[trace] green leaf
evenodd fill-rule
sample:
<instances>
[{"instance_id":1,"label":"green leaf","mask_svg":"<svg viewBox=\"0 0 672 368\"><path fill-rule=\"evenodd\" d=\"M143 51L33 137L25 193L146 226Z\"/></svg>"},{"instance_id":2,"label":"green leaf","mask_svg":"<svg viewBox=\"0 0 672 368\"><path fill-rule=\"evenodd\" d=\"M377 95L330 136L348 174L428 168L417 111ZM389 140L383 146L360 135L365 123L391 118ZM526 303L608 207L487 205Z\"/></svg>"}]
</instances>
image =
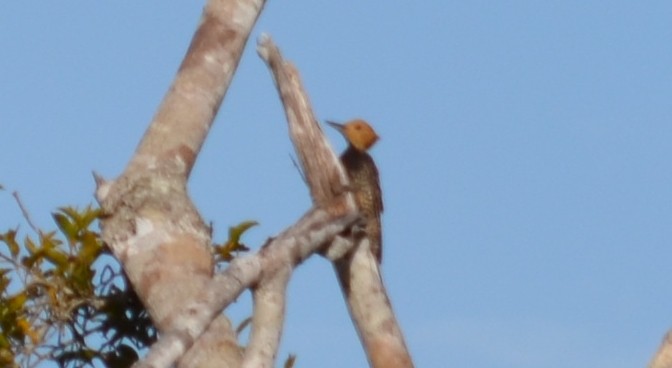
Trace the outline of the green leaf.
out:
<instances>
[{"instance_id":1,"label":"green leaf","mask_svg":"<svg viewBox=\"0 0 672 368\"><path fill-rule=\"evenodd\" d=\"M236 226L229 228L229 237L228 241L235 244L239 244L239 241L244 232L245 232L252 227L258 225L258 222L254 221L250 221L248 220L240 223Z\"/></svg>"},{"instance_id":2,"label":"green leaf","mask_svg":"<svg viewBox=\"0 0 672 368\"><path fill-rule=\"evenodd\" d=\"M13 270L9 269L3 268L1 269L0 270L0 294L4 293L11 282L11 280L7 275Z\"/></svg>"},{"instance_id":3,"label":"green leaf","mask_svg":"<svg viewBox=\"0 0 672 368\"><path fill-rule=\"evenodd\" d=\"M49 249L56 248L63 243L62 242L62 241L57 238L56 239L56 234L55 230L47 233L40 233L41 248L45 249Z\"/></svg>"},{"instance_id":4,"label":"green leaf","mask_svg":"<svg viewBox=\"0 0 672 368\"><path fill-rule=\"evenodd\" d=\"M98 208L94 208L89 205L81 214L77 222L78 226L82 229L86 229L97 219L101 217L102 210Z\"/></svg>"},{"instance_id":5,"label":"green leaf","mask_svg":"<svg viewBox=\"0 0 672 368\"><path fill-rule=\"evenodd\" d=\"M17 230L9 230L4 234L0 234L0 240L4 242L8 247L12 256L12 258L16 258L19 253L20 249L20 247L18 243L17 243L15 239L17 232Z\"/></svg>"},{"instance_id":6,"label":"green leaf","mask_svg":"<svg viewBox=\"0 0 672 368\"><path fill-rule=\"evenodd\" d=\"M78 229L76 225L66 216L60 213L52 213L52 217L53 217L60 230L69 238L67 239L73 240L77 238ZM62 212L65 209L61 209Z\"/></svg>"},{"instance_id":7,"label":"green leaf","mask_svg":"<svg viewBox=\"0 0 672 368\"><path fill-rule=\"evenodd\" d=\"M3 350L7 350L11 347L10 342L4 334L1 334L0 337L0 362L3 362L3 358L1 358L2 354L4 353ZM5 366L7 365L3 365L1 366ZM10 362L13 361L12 359Z\"/></svg>"},{"instance_id":8,"label":"green leaf","mask_svg":"<svg viewBox=\"0 0 672 368\"><path fill-rule=\"evenodd\" d=\"M68 255L61 251L57 249L51 248L44 248L44 257L59 268L59 269L64 268L68 265Z\"/></svg>"},{"instance_id":9,"label":"green leaf","mask_svg":"<svg viewBox=\"0 0 672 368\"><path fill-rule=\"evenodd\" d=\"M81 217L79 212L76 208L72 207L61 207L57 209L75 222Z\"/></svg>"},{"instance_id":10,"label":"green leaf","mask_svg":"<svg viewBox=\"0 0 672 368\"><path fill-rule=\"evenodd\" d=\"M229 228L229 238L223 245L219 246L215 246L215 253L219 255L223 261L227 262L233 260L233 252L240 251L246 251L250 249L240 242L240 239L245 232L252 227L258 225L258 222L254 221L245 221L235 226Z\"/></svg>"},{"instance_id":11,"label":"green leaf","mask_svg":"<svg viewBox=\"0 0 672 368\"><path fill-rule=\"evenodd\" d=\"M15 295L8 300L7 305L10 312L17 312L22 309L28 298L28 296L23 292L22 292Z\"/></svg>"},{"instance_id":12,"label":"green leaf","mask_svg":"<svg viewBox=\"0 0 672 368\"><path fill-rule=\"evenodd\" d=\"M6 337L0 335L0 366L11 367L16 366L15 357L10 347L10 343Z\"/></svg>"},{"instance_id":13,"label":"green leaf","mask_svg":"<svg viewBox=\"0 0 672 368\"><path fill-rule=\"evenodd\" d=\"M27 235L24 241L24 244L26 248L30 254L35 254L39 252L39 250L34 242Z\"/></svg>"},{"instance_id":14,"label":"green leaf","mask_svg":"<svg viewBox=\"0 0 672 368\"><path fill-rule=\"evenodd\" d=\"M102 242L99 241L97 234L89 231L86 231L82 236L80 240L81 247L77 257L80 261L87 265L91 265L98 257L102 252Z\"/></svg>"}]
</instances>

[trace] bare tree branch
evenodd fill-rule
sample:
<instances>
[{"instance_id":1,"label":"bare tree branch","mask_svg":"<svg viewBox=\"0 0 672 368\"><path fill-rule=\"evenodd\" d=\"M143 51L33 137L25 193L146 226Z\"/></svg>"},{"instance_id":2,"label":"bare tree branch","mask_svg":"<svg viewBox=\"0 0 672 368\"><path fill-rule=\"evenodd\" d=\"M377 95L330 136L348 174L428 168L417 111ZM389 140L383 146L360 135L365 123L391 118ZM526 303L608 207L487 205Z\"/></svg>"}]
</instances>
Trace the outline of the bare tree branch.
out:
<instances>
[{"instance_id":1,"label":"bare tree branch","mask_svg":"<svg viewBox=\"0 0 672 368\"><path fill-rule=\"evenodd\" d=\"M267 64L271 71L284 106L291 137L305 177L309 186L313 202L318 206L330 202L332 198L344 192L348 182L347 176L316 120L306 93L303 88L298 72L293 65L283 59L279 50L268 35L263 35L259 38L257 49L259 55Z\"/></svg>"},{"instance_id":2,"label":"bare tree branch","mask_svg":"<svg viewBox=\"0 0 672 368\"><path fill-rule=\"evenodd\" d=\"M245 45L252 29L265 3L265 0L209 0L204 9L200 23L174 81L155 116L153 121L137 150L127 171L136 166L141 170L151 169L161 160L172 161L180 172L188 175L218 111L238 65Z\"/></svg>"},{"instance_id":3,"label":"bare tree branch","mask_svg":"<svg viewBox=\"0 0 672 368\"><path fill-rule=\"evenodd\" d=\"M377 260L369 248L369 241L368 237L362 237L355 248L355 252L334 263L336 272L353 321L363 344L369 360L370 366L376 368L403 368L414 367L404 340L403 334L397 321L384 285Z\"/></svg>"},{"instance_id":4,"label":"bare tree branch","mask_svg":"<svg viewBox=\"0 0 672 368\"><path fill-rule=\"evenodd\" d=\"M173 83L126 169L116 181L106 182L98 177L96 195L106 216L101 222L102 236L122 265L133 286L161 333L174 330L176 325L180 325L179 306L199 294L211 281L213 270L210 233L187 194L186 181L234 74L251 30L264 4L265 0L209 0L204 9L200 23ZM221 367L238 365L242 358L232 331L221 330L207 345L203 345L201 353L192 355L218 362ZM182 360L181 366L190 366L190 361ZM226 327L228 323L219 323L220 328Z\"/></svg>"},{"instance_id":5,"label":"bare tree branch","mask_svg":"<svg viewBox=\"0 0 672 368\"><path fill-rule=\"evenodd\" d=\"M246 348L242 368L270 368L274 366L283 326L286 301L286 289L292 270L289 266L277 272L274 277L263 281L253 290L254 306L252 329L248 345Z\"/></svg>"},{"instance_id":6,"label":"bare tree branch","mask_svg":"<svg viewBox=\"0 0 672 368\"><path fill-rule=\"evenodd\" d=\"M21 211L24 218L27 222L31 229L37 234L41 234L41 232L38 227L37 227L33 221L27 208L23 203L18 192L19 191L13 191L12 194L15 199L15 200Z\"/></svg>"},{"instance_id":7,"label":"bare tree branch","mask_svg":"<svg viewBox=\"0 0 672 368\"><path fill-rule=\"evenodd\" d=\"M335 238L359 219L353 194L348 191L348 178L317 123L295 69L285 62L269 38L261 38L258 51L271 68L285 108L291 137L316 206L297 223L268 244L256 255L235 260L225 272L214 277L209 231L186 193L186 181L238 64L247 38L264 4L264 0L210 0L206 5L201 22L174 82L126 170L116 181L108 182L97 176L97 197L106 216L101 222L103 238L120 261L137 293L147 308L162 336L138 367L167 367L179 360L179 367L239 367L243 358L229 322L218 314L246 288L255 286L255 312L252 337L244 361L245 366L271 366L276 354L284 314L284 293L291 269L318 250L337 258L350 252L353 241L342 237Z\"/></svg>"},{"instance_id":8,"label":"bare tree branch","mask_svg":"<svg viewBox=\"0 0 672 368\"><path fill-rule=\"evenodd\" d=\"M168 367L188 349L216 316L245 290L258 284L262 287L266 281L272 284L276 282L283 283L282 279L288 277L288 272L313 254L350 226L358 219L358 215L354 210L349 212L338 212L347 207L342 203L344 198L337 198L329 209L314 208L294 225L286 230L266 245L256 254L234 259L228 268L213 278L210 284L183 304L177 313L181 317L180 322L173 331L166 332L157 343L153 345L142 363L135 367ZM278 329L278 326L266 326L254 325L261 321L254 319L253 328L271 328ZM281 329L281 320L275 319ZM271 321L261 319L265 323ZM280 281L272 280L279 277Z\"/></svg>"},{"instance_id":9,"label":"bare tree branch","mask_svg":"<svg viewBox=\"0 0 672 368\"><path fill-rule=\"evenodd\" d=\"M672 368L672 331L668 331L665 336L657 352L648 366L648 368Z\"/></svg>"},{"instance_id":10,"label":"bare tree branch","mask_svg":"<svg viewBox=\"0 0 672 368\"><path fill-rule=\"evenodd\" d=\"M394 315L384 287L378 264L369 249L369 243L366 237L339 237L325 251L326 256L335 261L335 268L354 323L364 346L371 366L379 368L413 367L412 362L404 341L403 335ZM282 58L280 52L269 37L264 35L258 41L258 52L271 71L284 106L293 141L310 187L314 203L319 205L328 201L335 196L348 189L348 179L338 159L331 149L316 121L307 96L301 84L297 70ZM323 153L312 151L316 147L326 147ZM356 250L342 257L346 250Z\"/></svg>"},{"instance_id":11,"label":"bare tree branch","mask_svg":"<svg viewBox=\"0 0 672 368\"><path fill-rule=\"evenodd\" d=\"M342 232L358 219L354 199L351 193L344 191L347 178L310 111L306 112L309 105L303 100L296 108L289 119L290 131L308 182L318 207L312 210L300 221L262 249L256 256L236 259L223 274L215 277L210 283L193 291L180 308L176 309L170 328L163 331L161 340L155 344L139 367L166 367L180 357L196 340L213 318L247 287L259 282L260 287L268 285L281 285L286 282L284 273L333 240L336 235ZM267 364L277 352L277 341L270 347L258 347L278 338L282 323L280 303L269 303L265 300L257 299L266 316L273 316L274 325L268 325L269 320L264 320L264 315L255 317L251 345L251 351L263 352L263 357L250 352L245 364ZM258 296L279 295L280 289L276 286L268 289L260 289ZM352 246L351 242L342 246ZM348 250L340 250L344 255ZM291 101L301 102L295 98Z\"/></svg>"}]
</instances>

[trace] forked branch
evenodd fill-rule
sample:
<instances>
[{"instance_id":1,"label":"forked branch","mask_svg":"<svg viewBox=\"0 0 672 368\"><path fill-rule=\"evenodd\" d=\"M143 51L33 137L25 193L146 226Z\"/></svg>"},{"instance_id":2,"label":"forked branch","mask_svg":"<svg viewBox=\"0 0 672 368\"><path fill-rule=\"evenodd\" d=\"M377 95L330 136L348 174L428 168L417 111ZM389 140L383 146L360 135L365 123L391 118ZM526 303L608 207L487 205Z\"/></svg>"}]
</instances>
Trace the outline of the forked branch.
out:
<instances>
[{"instance_id":1,"label":"forked branch","mask_svg":"<svg viewBox=\"0 0 672 368\"><path fill-rule=\"evenodd\" d=\"M181 303L201 293L211 280L213 272L210 232L187 194L187 180L240 60L244 46L266 0L209 0L205 6L200 23L178 72L130 162L120 177L110 182L96 176L97 187L96 196L106 217L101 222L103 239L120 262L161 335L180 329L184 324L179 313ZM210 340L202 339L202 343L190 357L218 361L222 366L237 365L242 361L235 336L226 321L221 322ZM194 361L186 357L179 363L185 367Z\"/></svg>"},{"instance_id":2,"label":"forked branch","mask_svg":"<svg viewBox=\"0 0 672 368\"><path fill-rule=\"evenodd\" d=\"M381 368L406 368L414 366L397 322L384 286L378 264L370 250L368 241L365 236L361 239L340 236L335 238L325 253L335 264L335 268L353 321L359 334L372 367ZM258 42L258 52L270 68L283 104L293 142L307 178L315 205L328 202L348 189L348 179L338 159L331 149L325 149L317 152L313 151L329 145L317 124L306 93L301 84L298 72L293 66L282 58L279 50L268 36L263 35Z\"/></svg>"},{"instance_id":3,"label":"forked branch","mask_svg":"<svg viewBox=\"0 0 672 368\"><path fill-rule=\"evenodd\" d=\"M285 97L287 101L295 101L297 105L288 122L290 127L290 134L295 145L308 183L317 205L298 222L266 245L257 254L236 259L222 274L216 276L180 305L175 315L180 318L171 325L171 329L164 331L161 338L150 350L144 361L136 367L167 367L177 360L193 345L198 343L200 335L206 330L213 319L241 293L248 288L254 289L255 305L251 338L243 360L243 366L272 367L276 355L284 313L284 297L286 284L293 268L308 257L330 244L337 235L343 232L359 218L352 194L344 190L348 181L338 161L328 144L308 107L307 101L289 93ZM352 242L339 243L344 247L352 246Z\"/></svg>"},{"instance_id":4,"label":"forked branch","mask_svg":"<svg viewBox=\"0 0 672 368\"><path fill-rule=\"evenodd\" d=\"M346 206L337 200L330 210L316 208L311 210L294 225L289 228L268 243L256 254L234 259L222 273L215 275L211 282L196 295L183 303L178 313L181 317L180 324L175 326L175 330L166 332L157 343L153 345L142 364L137 364L136 367L168 367L188 350L208 327L213 319L245 290L259 286L264 297L277 292L284 287L286 273L312 255L337 235L353 224L358 218L356 211L336 213ZM283 320L268 316L274 313L271 307L263 305L259 308L268 308L270 314L261 317L266 322L273 320L281 324ZM254 325L254 320L252 329L277 329L277 326ZM269 341L268 336L274 336L266 331L260 334L261 341ZM274 357L276 352L263 355ZM271 301L281 306L282 301ZM272 366L263 363L257 367ZM250 347L256 343L250 340ZM277 341L271 347L277 348ZM273 280L276 276L280 281Z\"/></svg>"}]
</instances>

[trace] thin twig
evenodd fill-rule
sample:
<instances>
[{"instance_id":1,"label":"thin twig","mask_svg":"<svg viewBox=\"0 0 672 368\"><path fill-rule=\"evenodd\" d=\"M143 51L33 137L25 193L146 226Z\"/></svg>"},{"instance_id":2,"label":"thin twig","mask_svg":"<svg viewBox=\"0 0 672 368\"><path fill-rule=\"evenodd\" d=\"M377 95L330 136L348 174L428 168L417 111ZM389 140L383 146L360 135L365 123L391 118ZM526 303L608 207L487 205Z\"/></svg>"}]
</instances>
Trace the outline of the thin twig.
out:
<instances>
[{"instance_id":1,"label":"thin twig","mask_svg":"<svg viewBox=\"0 0 672 368\"><path fill-rule=\"evenodd\" d=\"M34 232L41 235L42 233L34 223L31 218L30 214L20 198L18 191L14 191L12 194L16 201L21 211L24 218L27 222L29 226L33 229Z\"/></svg>"},{"instance_id":2,"label":"thin twig","mask_svg":"<svg viewBox=\"0 0 672 368\"><path fill-rule=\"evenodd\" d=\"M304 184L308 185L308 183L304 173L294 157L290 153L289 156L294 166L298 172Z\"/></svg>"}]
</instances>

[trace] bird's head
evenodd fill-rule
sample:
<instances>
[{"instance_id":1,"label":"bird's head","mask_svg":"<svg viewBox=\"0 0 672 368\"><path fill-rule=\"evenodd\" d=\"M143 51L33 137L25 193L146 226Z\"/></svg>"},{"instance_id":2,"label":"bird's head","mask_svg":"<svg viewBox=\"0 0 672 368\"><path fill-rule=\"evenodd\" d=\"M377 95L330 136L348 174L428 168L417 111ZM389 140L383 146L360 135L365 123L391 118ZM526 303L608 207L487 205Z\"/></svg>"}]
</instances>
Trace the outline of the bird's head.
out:
<instances>
[{"instance_id":1,"label":"bird's head","mask_svg":"<svg viewBox=\"0 0 672 368\"><path fill-rule=\"evenodd\" d=\"M378 136L371 126L365 121L361 119L355 119L343 124L336 123L331 121L327 121L328 124L340 132L345 138L351 146L360 151L365 151L372 147L379 138Z\"/></svg>"}]
</instances>

